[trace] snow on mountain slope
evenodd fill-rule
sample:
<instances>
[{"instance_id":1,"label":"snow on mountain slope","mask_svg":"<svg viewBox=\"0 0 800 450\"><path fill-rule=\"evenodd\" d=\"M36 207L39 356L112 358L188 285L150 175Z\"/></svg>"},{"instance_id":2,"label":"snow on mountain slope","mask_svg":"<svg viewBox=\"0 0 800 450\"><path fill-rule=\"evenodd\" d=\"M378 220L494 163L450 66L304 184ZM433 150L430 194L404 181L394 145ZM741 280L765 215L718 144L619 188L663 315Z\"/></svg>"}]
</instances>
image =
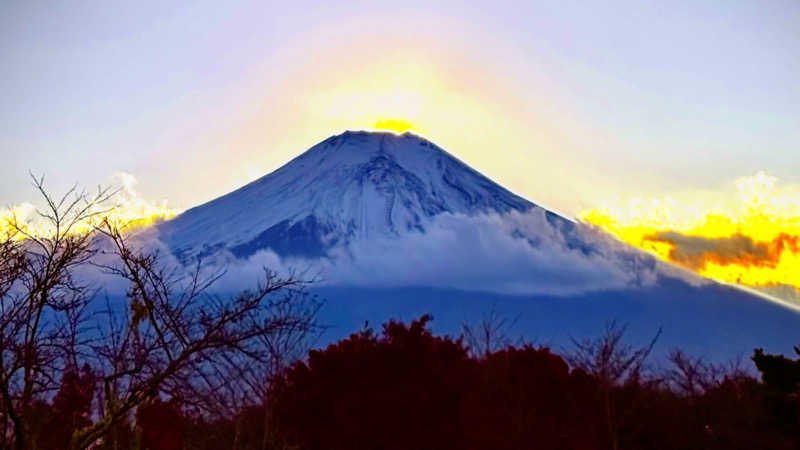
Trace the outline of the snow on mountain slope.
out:
<instances>
[{"instance_id":1,"label":"snow on mountain slope","mask_svg":"<svg viewBox=\"0 0 800 450\"><path fill-rule=\"evenodd\" d=\"M268 247L281 256L319 257L333 245L376 237L394 236L411 232L424 232L433 217L445 212L468 215L487 213L525 212L537 206L501 187L424 138L408 133L400 135L383 132L347 131L321 142L277 170L231 193L189 210L160 227L161 238L182 260L226 249L241 258ZM547 219L569 228L570 222L547 211Z\"/></svg>"}]
</instances>

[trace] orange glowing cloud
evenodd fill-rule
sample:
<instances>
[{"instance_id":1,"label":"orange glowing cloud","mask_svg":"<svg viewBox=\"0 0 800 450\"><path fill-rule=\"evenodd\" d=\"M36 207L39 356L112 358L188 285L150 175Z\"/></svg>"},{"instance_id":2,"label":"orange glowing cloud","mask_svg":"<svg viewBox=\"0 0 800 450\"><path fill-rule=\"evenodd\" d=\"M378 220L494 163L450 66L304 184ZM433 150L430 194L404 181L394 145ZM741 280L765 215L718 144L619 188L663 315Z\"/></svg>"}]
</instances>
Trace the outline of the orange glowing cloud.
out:
<instances>
[{"instance_id":1,"label":"orange glowing cloud","mask_svg":"<svg viewBox=\"0 0 800 450\"><path fill-rule=\"evenodd\" d=\"M578 216L581 220L599 227L624 241L647 251L662 259L679 265L713 279L774 291L776 287L788 286L800 292L800 190L789 187L778 187L776 178L760 172L752 176L741 178L736 183L739 196L736 204L727 208L719 206L707 209L686 203L680 204L671 198L647 200L635 199L628 202L627 208L607 205L602 208L584 211Z\"/></svg>"}]
</instances>

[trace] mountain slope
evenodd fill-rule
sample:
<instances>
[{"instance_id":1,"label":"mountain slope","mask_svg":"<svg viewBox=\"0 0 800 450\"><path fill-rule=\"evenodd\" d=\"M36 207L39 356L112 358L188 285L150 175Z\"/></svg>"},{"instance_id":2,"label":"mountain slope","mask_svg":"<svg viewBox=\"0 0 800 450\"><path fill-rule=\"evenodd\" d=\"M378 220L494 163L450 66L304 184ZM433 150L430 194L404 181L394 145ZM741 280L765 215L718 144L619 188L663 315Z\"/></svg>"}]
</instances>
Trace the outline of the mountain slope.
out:
<instances>
[{"instance_id":1,"label":"mountain slope","mask_svg":"<svg viewBox=\"0 0 800 450\"><path fill-rule=\"evenodd\" d=\"M313 288L328 301L319 320L334 327L319 344L340 338L364 323L380 323L391 317L409 319L424 313L433 313L442 332L457 333L464 322L476 323L493 307L506 317L520 317L518 333L530 339L541 339L552 345L569 345L573 337L595 336L610 319L632 324L631 330L641 342L663 327L659 352L678 346L722 359L747 354L760 345L769 351L790 352L800 339L800 313L733 287L720 285L662 262L595 229L568 220L515 195L490 180L423 138L410 134L347 132L321 142L279 169L231 193L190 210L158 226L158 236L183 262L224 250L219 262L229 269L220 289L232 292L254 283L264 265L275 270L311 267L324 280Z\"/></svg>"},{"instance_id":2,"label":"mountain slope","mask_svg":"<svg viewBox=\"0 0 800 450\"><path fill-rule=\"evenodd\" d=\"M332 245L379 236L389 236L412 232L424 232L433 217L445 212L464 214L524 212L537 206L501 187L427 140L409 133L402 134L348 131L322 141L277 170L233 192L190 210L161 226L162 239L183 259L225 249L240 257L247 256L260 249L269 248L283 256L323 256ZM568 227L569 222L549 212L547 217Z\"/></svg>"}]
</instances>

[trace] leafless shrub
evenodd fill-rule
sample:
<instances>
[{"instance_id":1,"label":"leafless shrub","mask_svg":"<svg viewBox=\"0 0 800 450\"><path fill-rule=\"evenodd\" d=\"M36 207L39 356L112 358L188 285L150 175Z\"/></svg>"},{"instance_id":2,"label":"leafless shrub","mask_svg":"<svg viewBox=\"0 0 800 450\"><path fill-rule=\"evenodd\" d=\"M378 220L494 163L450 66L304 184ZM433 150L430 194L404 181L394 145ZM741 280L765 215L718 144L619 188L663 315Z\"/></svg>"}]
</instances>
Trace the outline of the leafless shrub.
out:
<instances>
[{"instance_id":1,"label":"leafless shrub","mask_svg":"<svg viewBox=\"0 0 800 450\"><path fill-rule=\"evenodd\" d=\"M47 232L35 231L13 216L0 243L0 391L2 425L0 446L26 449L36 446L28 430L26 413L33 402L51 395L65 371L88 362L101 381L100 404L91 425L72 434L72 448L86 448L107 438L114 426L128 419L136 408L161 396L180 399L187 408L199 414L224 415L261 401L270 375L299 354L317 329L315 317L321 303L303 289L307 283L294 277L282 278L267 270L256 288L230 297L212 294L208 289L223 273L204 275L199 266L187 277L181 268L167 266L159 254L131 244L124 225L105 218L103 206L115 193L105 188L90 196L73 188L56 200L44 190L44 180L34 178L34 185L45 201L47 208L37 213L47 226ZM107 297L104 309L90 316L87 311L97 289L75 276L78 268L97 267L129 284L126 299L112 302ZM102 245L112 249L100 260L94 258Z\"/></svg>"},{"instance_id":2,"label":"leafless shrub","mask_svg":"<svg viewBox=\"0 0 800 450\"><path fill-rule=\"evenodd\" d=\"M709 390L720 386L725 380L744 376L745 372L742 368L741 356L725 364L714 363L702 357L689 355L679 349L674 349L669 354L667 358L670 364L664 371L664 377L674 391L682 395L692 398L696 398Z\"/></svg>"},{"instance_id":3,"label":"leafless shrub","mask_svg":"<svg viewBox=\"0 0 800 450\"><path fill-rule=\"evenodd\" d=\"M648 345L640 347L633 346L624 342L624 337L627 330L627 325L618 325L615 320L606 324L604 332L600 337L580 340L572 338L573 350L565 355L568 362L573 368L580 369L596 378L600 387L600 397L603 407L611 448L615 450L619 447L617 412L612 397L612 389L618 384L630 379L638 381L642 375L644 364L662 333L662 328L658 329Z\"/></svg>"},{"instance_id":4,"label":"leafless shrub","mask_svg":"<svg viewBox=\"0 0 800 450\"><path fill-rule=\"evenodd\" d=\"M615 320L606 324L604 332L600 337L580 340L572 338L573 350L567 353L566 358L569 364L574 368L582 369L602 382L611 385L621 382L632 376L640 376L645 362L651 353L662 332L660 327L647 346L637 347L626 343L623 339L627 330L627 325L618 325Z\"/></svg>"},{"instance_id":5,"label":"leafless shrub","mask_svg":"<svg viewBox=\"0 0 800 450\"><path fill-rule=\"evenodd\" d=\"M188 407L201 414L219 414L239 410L243 405L260 401L265 387L258 371L276 364L290 356L283 353L307 337L316 329L315 316L320 303L303 290L304 282L294 278L281 278L267 270L255 290L244 291L232 297L225 297L209 293L209 287L223 275L219 272L203 276L200 263L188 277L162 264L158 252L133 248L127 241L124 229L106 220L98 230L112 243L118 263L101 265L106 272L129 282L126 309L110 307L105 311L105 325L99 327L99 339L93 346L102 380L104 404L101 418L94 425L74 435L74 447L84 448L107 432L116 423L124 419L138 406L162 394L179 399Z\"/></svg>"},{"instance_id":6,"label":"leafless shrub","mask_svg":"<svg viewBox=\"0 0 800 450\"><path fill-rule=\"evenodd\" d=\"M465 323L462 327L461 337L467 345L471 354L476 357L485 357L498 350L516 343L510 336L510 334L519 319L519 315L513 318L506 317L499 314L494 306L483 317L477 325L472 325Z\"/></svg>"},{"instance_id":7,"label":"leafless shrub","mask_svg":"<svg viewBox=\"0 0 800 450\"><path fill-rule=\"evenodd\" d=\"M35 233L14 215L5 224L8 231L0 244L0 375L0 395L2 395L3 427L2 437L5 441L9 419L11 424L14 445L21 450L28 446L24 415L34 399L56 389L59 376L65 369L75 364L79 338L76 334L86 306L92 295L91 287L76 280L73 271L88 261L94 253L91 244L94 232L74 232L102 211L98 208L114 193L106 189L99 189L95 195L90 196L73 188L59 199L51 197L44 189L44 179L33 177L33 184L46 203L45 209L36 211L46 228L45 233Z\"/></svg>"}]
</instances>

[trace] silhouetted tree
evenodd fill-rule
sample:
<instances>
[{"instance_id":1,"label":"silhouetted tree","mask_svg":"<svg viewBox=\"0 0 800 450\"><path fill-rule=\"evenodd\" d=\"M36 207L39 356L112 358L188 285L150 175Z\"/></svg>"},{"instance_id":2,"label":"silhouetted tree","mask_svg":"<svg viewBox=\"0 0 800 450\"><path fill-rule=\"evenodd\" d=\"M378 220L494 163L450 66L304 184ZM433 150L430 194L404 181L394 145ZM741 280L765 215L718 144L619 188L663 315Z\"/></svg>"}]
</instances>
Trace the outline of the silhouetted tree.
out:
<instances>
[{"instance_id":1,"label":"silhouetted tree","mask_svg":"<svg viewBox=\"0 0 800 450\"><path fill-rule=\"evenodd\" d=\"M785 428L791 430L796 437L800 438L800 358L793 360L782 355L764 353L763 349L759 348L754 351L752 359L760 372L764 386L767 401L773 418ZM794 347L795 352L800 356L800 347Z\"/></svg>"},{"instance_id":2,"label":"silhouetted tree","mask_svg":"<svg viewBox=\"0 0 800 450\"><path fill-rule=\"evenodd\" d=\"M48 443L44 448L68 448L74 432L88 426L92 423L91 417L93 400L95 396L96 386L96 376L89 365L85 364L80 370L69 368L62 377L61 384L52 404L53 419L44 437Z\"/></svg>"},{"instance_id":3,"label":"silhouetted tree","mask_svg":"<svg viewBox=\"0 0 800 450\"><path fill-rule=\"evenodd\" d=\"M292 278L284 279L265 269L265 277L255 291L244 291L232 298L208 294L208 289L222 274L217 273L205 278L201 274L200 264L187 280L176 275L175 269L161 263L158 252L133 247L128 243L123 229L105 219L99 229L111 243L119 263L100 265L107 272L129 282L127 309L121 312L112 308L105 311L109 322L101 329L98 343L93 345L103 386L104 402L102 414L92 425L76 432L72 439L74 448L84 448L111 430L115 423L126 418L136 408L160 397L181 398L185 406L199 413L213 414L229 408L260 400L258 386L249 385L243 375L260 362L280 357L262 343L276 334L296 333L305 337L315 326L315 317L320 303L302 291L303 282Z\"/></svg>"},{"instance_id":4,"label":"silhouetted tree","mask_svg":"<svg viewBox=\"0 0 800 450\"><path fill-rule=\"evenodd\" d=\"M573 339L573 351L565 356L572 367L580 369L594 377L599 382L599 393L603 408L611 450L619 449L619 411L616 410L613 395L615 386L629 379L637 382L642 373L643 365L661 334L662 330L658 330L647 346L637 347L623 341L628 325L619 325L614 321L607 323L603 334L599 338L581 340Z\"/></svg>"},{"instance_id":5,"label":"silhouetted tree","mask_svg":"<svg viewBox=\"0 0 800 450\"><path fill-rule=\"evenodd\" d=\"M322 350L309 352L308 361L296 363L276 385L271 401L276 428L287 441L308 449L355 449L462 448L463 432L460 419L461 400L475 368L460 340L433 336L426 326L431 317L424 316L408 325L392 321L384 325L381 336L377 336L370 330L364 330Z\"/></svg>"},{"instance_id":6,"label":"silhouetted tree","mask_svg":"<svg viewBox=\"0 0 800 450\"><path fill-rule=\"evenodd\" d=\"M581 371L571 374L568 366L562 358L543 347L537 348L527 345L520 348L510 347L489 353L479 362L479 376L465 392L465 400L462 405L462 417L467 448L515 449L521 447L554 449L597 448L601 441L603 428L598 408L593 400L596 384L594 380Z\"/></svg>"},{"instance_id":7,"label":"silhouetted tree","mask_svg":"<svg viewBox=\"0 0 800 450\"><path fill-rule=\"evenodd\" d=\"M477 357L483 357L487 356L493 352L507 347L515 343L522 343L512 341L510 333L519 319L519 315L513 318L505 317L498 313L494 305L482 318L477 324L473 324L465 323L462 327L462 340L467 344L470 354Z\"/></svg>"},{"instance_id":8,"label":"silhouetted tree","mask_svg":"<svg viewBox=\"0 0 800 450\"><path fill-rule=\"evenodd\" d=\"M65 449L64 433L72 431L68 443L73 448L121 448L131 442L131 423L139 406L153 405L159 398L182 399L183 407L198 414L237 414L245 405L263 402L265 373L289 361L287 351L316 329L315 316L321 302L303 290L305 283L292 277L282 278L267 270L258 288L230 296L212 295L208 289L221 276L221 272L203 278L200 266L186 278L178 267L167 266L157 252L132 242L125 224L101 218L113 192L101 188L93 197L72 189L56 200L45 191L43 179L33 179L47 206L39 215L46 227L35 231L13 216L3 228L8 231L0 243L0 399L2 403L2 445L25 449L41 447L44 441ZM95 291L75 273L99 267L129 283L126 301L107 302L104 313L90 317L85 313ZM90 414L96 376L100 386L97 409ZM48 425L48 413L59 420ZM47 425L54 433L40 434ZM101 256L98 250L111 248Z\"/></svg>"},{"instance_id":9,"label":"silhouetted tree","mask_svg":"<svg viewBox=\"0 0 800 450\"><path fill-rule=\"evenodd\" d=\"M98 207L111 196L111 191L101 189L93 196L78 192L74 187L59 199L51 197L44 189L44 178L33 178L34 185L46 203L45 210L37 210L37 214L49 229L47 233L36 233L25 223L13 215L2 228L9 230L0 243L0 344L0 396L2 396L4 417L10 419L14 444L17 449L29 448L29 431L26 424L27 411L37 399L57 390L60 375L70 368L76 368L78 324L92 293L88 286L76 280L74 273L77 268L87 263L94 253L91 242L94 235L91 231L75 232L102 211Z\"/></svg>"},{"instance_id":10,"label":"silhouetted tree","mask_svg":"<svg viewBox=\"0 0 800 450\"><path fill-rule=\"evenodd\" d=\"M137 408L136 415L136 424L140 431L140 450L181 450L182 448L185 420L180 409L179 403L176 399L166 402L159 399L154 400Z\"/></svg>"}]
</instances>

